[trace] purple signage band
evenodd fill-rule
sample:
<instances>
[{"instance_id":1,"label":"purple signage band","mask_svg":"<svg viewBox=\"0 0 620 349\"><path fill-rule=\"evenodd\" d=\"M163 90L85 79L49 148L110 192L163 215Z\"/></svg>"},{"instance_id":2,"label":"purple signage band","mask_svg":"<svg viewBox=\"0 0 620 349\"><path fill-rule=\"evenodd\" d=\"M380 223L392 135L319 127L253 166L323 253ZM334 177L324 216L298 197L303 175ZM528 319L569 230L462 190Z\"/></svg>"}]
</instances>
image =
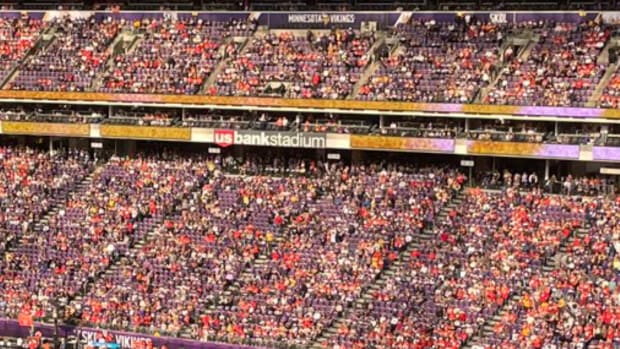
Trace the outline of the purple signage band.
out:
<instances>
[{"instance_id":1,"label":"purple signage band","mask_svg":"<svg viewBox=\"0 0 620 349\"><path fill-rule=\"evenodd\" d=\"M598 147L594 146L592 152L593 160L606 161L620 161L620 147Z\"/></svg>"},{"instance_id":2,"label":"purple signage band","mask_svg":"<svg viewBox=\"0 0 620 349\"><path fill-rule=\"evenodd\" d=\"M490 105L459 104L460 111L466 113L509 115L516 115L538 117L567 117L583 119L608 117L609 118L615 118L616 110L597 108L571 107L557 107L535 106Z\"/></svg>"},{"instance_id":3,"label":"purple signage band","mask_svg":"<svg viewBox=\"0 0 620 349\"><path fill-rule=\"evenodd\" d=\"M361 23L366 22L376 22L379 28L387 28L394 25L397 21L401 14L400 12L291 12L289 13L279 12L277 13L262 13L259 18L257 23L276 29L296 29L294 28L313 29L346 28L350 27L356 29L360 28Z\"/></svg>"},{"instance_id":4,"label":"purple signage band","mask_svg":"<svg viewBox=\"0 0 620 349\"><path fill-rule=\"evenodd\" d=\"M31 18L36 19L40 19L44 18L45 12L37 11L0 11L0 18L7 19L16 19L21 17L25 14L26 14Z\"/></svg>"},{"instance_id":5,"label":"purple signage band","mask_svg":"<svg viewBox=\"0 0 620 349\"><path fill-rule=\"evenodd\" d=\"M155 19L160 20L163 18L172 14L177 18L181 20L184 20L192 18L198 18L207 21L211 21L226 22L232 20L242 21L247 19L250 13L246 12L170 12L166 13L162 12L124 12L95 12L95 17L99 20L109 17L117 19L123 19L129 21L133 21L147 19Z\"/></svg>"},{"instance_id":6,"label":"purple signage band","mask_svg":"<svg viewBox=\"0 0 620 349\"><path fill-rule=\"evenodd\" d=\"M463 15L472 14L484 21L489 21L495 23L516 23L533 21L546 20L561 22L576 22L594 20L598 15L598 13L592 12L585 13L573 12L543 13L532 13L503 11L485 12L467 11L458 12ZM453 22L457 16L457 11L453 12L414 12L411 17L417 20L434 20L438 22Z\"/></svg>"},{"instance_id":7,"label":"purple signage band","mask_svg":"<svg viewBox=\"0 0 620 349\"><path fill-rule=\"evenodd\" d=\"M134 341L150 341L155 346L159 347L165 345L171 348L200 349L264 349L263 347L213 342L204 342L193 340L173 337L157 336L151 336L145 334L111 330L107 330L115 339L122 349L131 348ZM93 341L97 333L103 331L103 329L70 326L66 325L59 325L58 330L58 336L63 337L75 336L78 341ZM8 319L0 319L0 336L20 338L27 338L30 334L30 327L20 326L16 320ZM44 337L54 337L54 326L50 324L46 324L35 322L34 327L35 331L40 331Z\"/></svg>"},{"instance_id":8,"label":"purple signage band","mask_svg":"<svg viewBox=\"0 0 620 349\"><path fill-rule=\"evenodd\" d=\"M549 144L543 144L539 151L538 155L551 158L572 159L579 159L579 145L571 145Z\"/></svg>"},{"instance_id":9,"label":"purple signage band","mask_svg":"<svg viewBox=\"0 0 620 349\"><path fill-rule=\"evenodd\" d=\"M516 114L523 115L541 116L558 117L566 117L589 118L596 118L602 116L604 110L597 108L590 108L552 107L539 107L527 106L525 107L520 107Z\"/></svg>"}]
</instances>

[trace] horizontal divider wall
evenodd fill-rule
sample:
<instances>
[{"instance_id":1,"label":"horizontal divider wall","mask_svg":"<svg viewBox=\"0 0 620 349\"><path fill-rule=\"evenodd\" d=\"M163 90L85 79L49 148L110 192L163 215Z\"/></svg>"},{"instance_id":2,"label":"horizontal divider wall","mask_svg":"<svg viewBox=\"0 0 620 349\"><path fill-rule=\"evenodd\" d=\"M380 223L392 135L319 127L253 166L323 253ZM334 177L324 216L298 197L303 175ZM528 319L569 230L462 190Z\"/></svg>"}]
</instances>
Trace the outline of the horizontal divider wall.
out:
<instances>
[{"instance_id":1,"label":"horizontal divider wall","mask_svg":"<svg viewBox=\"0 0 620 349\"><path fill-rule=\"evenodd\" d=\"M246 130L250 140L260 140L263 134L279 139L286 137L294 138L303 135L305 141L324 141L308 143L323 149L362 150L421 152L463 155L502 156L525 158L620 162L620 147L565 144L530 143L522 142L482 141L447 138L421 138L388 136L308 133L304 134L293 132L270 132ZM25 122L16 121L0 121L0 133L12 135L27 135L117 139L176 141L215 144L226 147L234 144L234 130L227 130L203 128L143 126ZM221 143L214 135L226 133L231 135L230 143ZM277 143L262 144L240 143L240 145L278 146ZM302 147L309 148L309 146L292 144L291 147Z\"/></svg>"}]
</instances>

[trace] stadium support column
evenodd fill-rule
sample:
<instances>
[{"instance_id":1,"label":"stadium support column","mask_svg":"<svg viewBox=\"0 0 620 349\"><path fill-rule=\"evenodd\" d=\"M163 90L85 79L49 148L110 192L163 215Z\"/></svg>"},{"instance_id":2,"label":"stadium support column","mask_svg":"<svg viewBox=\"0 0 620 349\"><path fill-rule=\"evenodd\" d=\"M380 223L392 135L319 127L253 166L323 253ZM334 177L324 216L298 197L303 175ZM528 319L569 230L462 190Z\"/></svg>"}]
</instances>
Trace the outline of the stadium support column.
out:
<instances>
[{"instance_id":1,"label":"stadium support column","mask_svg":"<svg viewBox=\"0 0 620 349\"><path fill-rule=\"evenodd\" d=\"M49 152L51 156L53 153L53 137L49 137Z\"/></svg>"},{"instance_id":2,"label":"stadium support column","mask_svg":"<svg viewBox=\"0 0 620 349\"><path fill-rule=\"evenodd\" d=\"M379 126L381 130L384 126L384 116L382 115L380 115L379 120Z\"/></svg>"},{"instance_id":3,"label":"stadium support column","mask_svg":"<svg viewBox=\"0 0 620 349\"><path fill-rule=\"evenodd\" d=\"M555 121L554 130L554 134L556 138L559 134L559 125L558 121Z\"/></svg>"},{"instance_id":4,"label":"stadium support column","mask_svg":"<svg viewBox=\"0 0 620 349\"><path fill-rule=\"evenodd\" d=\"M549 178L550 166L550 161L549 159L545 159L544 179L547 180Z\"/></svg>"},{"instance_id":5,"label":"stadium support column","mask_svg":"<svg viewBox=\"0 0 620 349\"><path fill-rule=\"evenodd\" d=\"M465 132L469 132L469 118L465 118L464 121L465 121L464 128Z\"/></svg>"},{"instance_id":6,"label":"stadium support column","mask_svg":"<svg viewBox=\"0 0 620 349\"><path fill-rule=\"evenodd\" d=\"M181 121L184 122L185 120L186 110L187 109L183 108L181 110Z\"/></svg>"}]
</instances>

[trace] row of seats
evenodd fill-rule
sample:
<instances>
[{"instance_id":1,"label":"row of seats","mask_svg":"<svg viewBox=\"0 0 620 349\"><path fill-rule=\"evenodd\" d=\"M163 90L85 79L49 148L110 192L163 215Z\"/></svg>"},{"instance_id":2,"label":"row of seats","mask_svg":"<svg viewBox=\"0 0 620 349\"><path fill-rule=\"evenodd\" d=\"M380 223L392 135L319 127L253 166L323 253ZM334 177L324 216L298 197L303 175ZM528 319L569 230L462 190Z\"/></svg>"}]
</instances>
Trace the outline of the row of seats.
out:
<instances>
[{"instance_id":1,"label":"row of seats","mask_svg":"<svg viewBox=\"0 0 620 349\"><path fill-rule=\"evenodd\" d=\"M109 162L97 168L88 179L82 183L63 200L57 203L46 219L40 220L33 227L22 233L20 243L8 252L1 263L0 284L2 290L1 303L5 314L12 317L23 315L49 316L58 305L69 301L77 294L83 292L98 275L156 226L162 223L165 212L173 207L181 196L199 183L206 166L198 160L186 159L165 160L142 158L127 159L113 158Z\"/></svg>"},{"instance_id":2,"label":"row of seats","mask_svg":"<svg viewBox=\"0 0 620 349\"><path fill-rule=\"evenodd\" d=\"M45 318L61 305L63 320L92 326L190 336L196 339L254 343L267 346L285 342L305 346L318 340L324 348L416 348L432 346L455 349L476 336L498 311L513 310L494 338L483 338L482 345L508 347L520 342L539 349L546 343L598 341L604 348L618 338L617 271L620 266L613 244L618 239L617 218L618 202L601 197L550 196L537 189L507 189L496 194L470 189L455 206L446 207L467 178L450 169L363 165L350 166L306 162L256 161L237 162L230 159L169 155L126 158L113 157L90 172L92 164L83 153L56 155L7 148L2 151L4 180L9 184L16 168L21 179L36 160L53 187L65 188L76 181L81 183L54 202L46 219L33 215L32 224L19 234L19 243L5 251L0 274L0 307L7 316ZM551 272L545 269L565 244L569 249ZM284 168L296 171L288 177L261 175L265 169L280 174ZM228 169L255 176L229 176ZM327 331L341 317L334 335ZM37 203L22 208L36 212ZM67 178L66 170L78 174ZM519 303L509 303L517 294Z\"/></svg>"},{"instance_id":3,"label":"row of seats","mask_svg":"<svg viewBox=\"0 0 620 349\"><path fill-rule=\"evenodd\" d=\"M536 32L539 38L537 43L530 53L526 60L514 54L501 73L495 89L490 92L485 102L493 104L537 105L560 106L585 106L606 70L606 65L598 63L598 57L610 37L611 29L599 23L591 22L578 24L570 23L558 23L553 26L539 28Z\"/></svg>"},{"instance_id":4,"label":"row of seats","mask_svg":"<svg viewBox=\"0 0 620 349\"><path fill-rule=\"evenodd\" d=\"M428 347L459 348L481 329L481 325L495 313L513 293L520 289L521 283L539 272L544 259L556 252L561 241L583 222L579 203L564 197L549 198L536 191L523 195L509 189L506 193L494 194L472 191L433 228L434 235L411 251L403 263L367 301L342 323L336 334L322 343L324 348L423 348Z\"/></svg>"},{"instance_id":5,"label":"row of seats","mask_svg":"<svg viewBox=\"0 0 620 349\"><path fill-rule=\"evenodd\" d=\"M17 76L8 84L7 88L19 90L52 91L88 91L93 89L93 80L106 69L106 64L111 54L109 46L121 30L121 22L111 19L103 21L96 20L94 17L73 19L60 17L47 24L56 28L55 39L50 44L40 49L34 54L29 56L20 66Z\"/></svg>"},{"instance_id":6,"label":"row of seats","mask_svg":"<svg viewBox=\"0 0 620 349\"><path fill-rule=\"evenodd\" d=\"M4 251L10 245L16 243L23 233L34 227L34 223L41 219L46 212L70 192L78 182L84 178L91 170L92 162L87 154L79 152L63 153L53 153L37 151L25 148L0 147L0 251Z\"/></svg>"},{"instance_id":7,"label":"row of seats","mask_svg":"<svg viewBox=\"0 0 620 349\"><path fill-rule=\"evenodd\" d=\"M620 260L617 243L620 236L615 212L620 208L620 201L595 200L589 204L595 215L590 219L591 225L583 234L578 234L568 245L565 252L555 263L557 267L550 273L533 277L527 281L524 288L493 328L489 336L481 348L500 346L504 348L517 348L521 347L542 348L549 346L564 347L578 345L584 345L593 348L610 349L616 347L620 337L617 326L620 322L620 290L617 286L619 281Z\"/></svg>"},{"instance_id":8,"label":"row of seats","mask_svg":"<svg viewBox=\"0 0 620 349\"><path fill-rule=\"evenodd\" d=\"M14 20L2 19L0 51L8 75L14 66L19 65L18 74L4 87L10 89L56 91L95 91L121 93L207 94L229 96L277 96L291 98L343 99L349 97L366 70L378 59L365 84L361 84L355 96L361 100L378 100L450 103L472 103L482 96L485 103L519 105L585 106L608 68L598 60L616 26L597 21L570 23L547 21L515 25L486 23L469 16L457 22L415 21L398 25L388 33L388 39L395 39L400 45L392 55L384 56L372 48L377 39L377 32L364 33L350 28L310 32L305 35L282 30L256 33L256 22L234 20L222 22L204 20L194 17L147 19L133 22L120 19L92 17L80 19L58 18L46 23L25 16ZM535 44L527 53L515 52L513 47L505 45L507 36L521 32L532 33ZM118 50L109 46L122 32L131 33L138 38L136 43ZM615 77L599 99L602 107L615 107ZM27 57L43 29L56 28L51 43L44 43ZM207 85L207 79L221 63L222 68Z\"/></svg>"},{"instance_id":9,"label":"row of seats","mask_svg":"<svg viewBox=\"0 0 620 349\"><path fill-rule=\"evenodd\" d=\"M361 35L357 30L337 30L327 34L300 36L286 32L253 37L242 55L232 60L223 72L217 76L215 94L234 96L252 96L270 93L265 88L270 82L279 82L281 87L281 95L290 98L316 98L343 99L351 93L353 85L358 81L369 60L368 52L375 40L374 36Z\"/></svg>"},{"instance_id":10,"label":"row of seats","mask_svg":"<svg viewBox=\"0 0 620 349\"><path fill-rule=\"evenodd\" d=\"M113 67L102 75L103 83L99 90L106 92L186 94L195 94L199 92L207 78L213 71L221 59L237 55L239 44L231 39L237 36L251 36L256 26L237 21L223 22L211 22L193 18L187 18L175 21L170 19L143 21L133 26L144 33L137 46L127 53L114 57Z\"/></svg>"},{"instance_id":11,"label":"row of seats","mask_svg":"<svg viewBox=\"0 0 620 349\"><path fill-rule=\"evenodd\" d=\"M473 101L479 90L489 84L492 70L498 64L501 27L493 24L472 24L468 26L464 23L457 25L453 23L436 23L429 21L399 25L394 31L403 46L403 51L382 61L382 65L370 78L368 83L361 88L358 98L368 100L416 101L446 103L467 103Z\"/></svg>"},{"instance_id":12,"label":"row of seats","mask_svg":"<svg viewBox=\"0 0 620 349\"><path fill-rule=\"evenodd\" d=\"M15 19L7 18L0 16L0 81L4 81L18 64L23 61L38 41L42 31L48 27L47 23L40 20L27 17L28 16Z\"/></svg>"},{"instance_id":13,"label":"row of seats","mask_svg":"<svg viewBox=\"0 0 620 349\"><path fill-rule=\"evenodd\" d=\"M229 340L284 341L305 345L315 337L398 255L398 251L411 241L424 222L430 220L449 198L449 185L457 185L455 174L438 170L404 173L394 170L381 174L373 169L332 168L330 175L312 166L306 170L320 174L315 178L302 177L274 178L261 176L248 178L223 176L212 173L202 186L187 196L179 207L154 229L154 233L143 246L127 252L118 267L95 282L91 292L69 306L71 315L90 325L173 333L190 328L192 336L205 340ZM370 193L364 188L377 188Z\"/></svg>"}]
</instances>

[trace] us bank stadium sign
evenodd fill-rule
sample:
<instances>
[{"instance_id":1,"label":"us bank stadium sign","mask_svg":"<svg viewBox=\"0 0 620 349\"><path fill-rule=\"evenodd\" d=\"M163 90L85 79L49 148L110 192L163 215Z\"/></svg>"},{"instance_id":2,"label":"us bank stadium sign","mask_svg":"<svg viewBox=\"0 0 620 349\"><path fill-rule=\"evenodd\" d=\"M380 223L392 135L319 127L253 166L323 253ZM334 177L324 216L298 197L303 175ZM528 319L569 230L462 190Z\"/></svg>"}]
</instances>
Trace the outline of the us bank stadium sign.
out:
<instances>
[{"instance_id":1,"label":"us bank stadium sign","mask_svg":"<svg viewBox=\"0 0 620 349\"><path fill-rule=\"evenodd\" d=\"M289 132L267 131L234 130L226 129L216 129L214 132L214 143L222 147L226 147L234 145L268 146L273 147L308 148L321 149L326 148L326 135L318 133L305 133Z\"/></svg>"}]
</instances>

